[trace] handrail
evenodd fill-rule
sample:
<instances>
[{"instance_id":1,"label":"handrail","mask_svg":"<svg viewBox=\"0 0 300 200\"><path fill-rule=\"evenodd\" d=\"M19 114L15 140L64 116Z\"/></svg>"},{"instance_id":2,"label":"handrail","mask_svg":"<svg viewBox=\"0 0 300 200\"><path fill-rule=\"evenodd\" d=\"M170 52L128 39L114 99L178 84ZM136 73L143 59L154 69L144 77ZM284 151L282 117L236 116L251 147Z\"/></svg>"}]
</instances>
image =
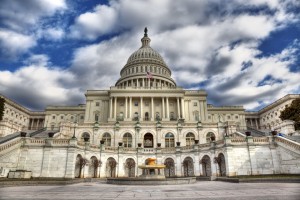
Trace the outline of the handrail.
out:
<instances>
[{"instance_id":1,"label":"handrail","mask_svg":"<svg viewBox=\"0 0 300 200\"><path fill-rule=\"evenodd\" d=\"M278 142L282 143L289 146L290 147L291 147L299 151L300 151L300 144L298 143L283 137L277 136L276 138L275 136L275 141Z\"/></svg>"}]
</instances>

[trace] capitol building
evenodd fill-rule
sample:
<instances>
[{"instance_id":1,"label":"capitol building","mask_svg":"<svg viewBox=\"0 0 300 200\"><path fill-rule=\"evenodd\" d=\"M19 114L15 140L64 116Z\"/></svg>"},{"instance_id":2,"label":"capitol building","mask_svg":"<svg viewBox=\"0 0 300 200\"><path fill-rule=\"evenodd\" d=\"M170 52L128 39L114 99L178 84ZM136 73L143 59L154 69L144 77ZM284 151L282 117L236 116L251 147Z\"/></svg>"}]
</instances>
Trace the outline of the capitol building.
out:
<instances>
[{"instance_id":1,"label":"capitol building","mask_svg":"<svg viewBox=\"0 0 300 200\"><path fill-rule=\"evenodd\" d=\"M243 106L223 106L217 107L207 103L207 93L203 90L187 90L178 86L172 78L172 72L160 54L150 47L151 41L145 28L144 36L141 40L141 47L131 55L120 72L120 77L109 90L87 90L85 94L86 103L75 106L47 106L44 111L36 112L28 109L3 96L4 102L4 115L0 125L0 177L14 177L18 176L74 178L85 177L134 177L142 174L138 166L144 164L148 158L156 158L158 163L166 165L164 173L167 177L198 176L208 176L212 177L227 176L269 174L300 174L300 145L297 141L276 135L276 131L286 135L297 135L293 125L293 121L281 121L279 117L281 111L295 99L300 98L300 94L289 94L257 112L246 112ZM22 170L26 175L17 174Z\"/></svg>"}]
</instances>

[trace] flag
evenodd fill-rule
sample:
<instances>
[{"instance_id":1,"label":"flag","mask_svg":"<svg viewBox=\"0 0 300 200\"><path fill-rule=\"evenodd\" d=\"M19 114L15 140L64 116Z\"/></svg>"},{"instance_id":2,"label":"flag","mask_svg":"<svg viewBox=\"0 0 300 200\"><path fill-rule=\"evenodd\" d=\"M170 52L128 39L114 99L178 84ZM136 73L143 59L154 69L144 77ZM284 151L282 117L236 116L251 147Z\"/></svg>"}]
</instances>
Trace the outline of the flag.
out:
<instances>
[{"instance_id":1,"label":"flag","mask_svg":"<svg viewBox=\"0 0 300 200\"><path fill-rule=\"evenodd\" d=\"M147 77L148 79L152 79L152 75L151 72L147 71Z\"/></svg>"}]
</instances>

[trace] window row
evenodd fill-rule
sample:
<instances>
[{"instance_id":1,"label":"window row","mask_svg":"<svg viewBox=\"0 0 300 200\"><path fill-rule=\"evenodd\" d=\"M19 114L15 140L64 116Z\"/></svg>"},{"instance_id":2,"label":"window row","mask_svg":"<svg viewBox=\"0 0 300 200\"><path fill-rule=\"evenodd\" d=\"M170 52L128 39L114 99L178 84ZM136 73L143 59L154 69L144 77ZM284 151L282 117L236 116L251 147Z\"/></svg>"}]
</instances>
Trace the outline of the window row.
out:
<instances>
[{"instance_id":1,"label":"window row","mask_svg":"<svg viewBox=\"0 0 300 200\"><path fill-rule=\"evenodd\" d=\"M157 73L159 74L170 75L167 70L163 69L163 67L149 66L140 66L136 67L133 67L129 68L124 71L124 75L129 75L133 73L137 73L142 72L146 73L147 72Z\"/></svg>"}]
</instances>

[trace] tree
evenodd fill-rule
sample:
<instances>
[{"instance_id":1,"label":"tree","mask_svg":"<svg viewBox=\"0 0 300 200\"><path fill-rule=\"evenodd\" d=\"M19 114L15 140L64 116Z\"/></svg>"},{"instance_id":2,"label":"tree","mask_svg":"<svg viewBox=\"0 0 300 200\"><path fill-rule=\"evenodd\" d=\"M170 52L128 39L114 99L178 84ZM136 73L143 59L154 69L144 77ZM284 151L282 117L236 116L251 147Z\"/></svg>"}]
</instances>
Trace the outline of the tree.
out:
<instances>
[{"instance_id":1,"label":"tree","mask_svg":"<svg viewBox=\"0 0 300 200\"><path fill-rule=\"evenodd\" d=\"M114 160L109 160L108 165L109 167L110 177L115 177L115 172L114 174L117 164L117 162L113 159Z\"/></svg>"},{"instance_id":2,"label":"tree","mask_svg":"<svg viewBox=\"0 0 300 200\"><path fill-rule=\"evenodd\" d=\"M82 168L83 170L84 166L88 163L88 160L85 158L79 157L76 164L79 166L79 177L77 178L81 178ZM83 177L84 179L84 176Z\"/></svg>"},{"instance_id":3,"label":"tree","mask_svg":"<svg viewBox=\"0 0 300 200\"><path fill-rule=\"evenodd\" d=\"M281 120L291 120L295 121L295 128L296 130L300 130L300 99L296 99L292 101L291 105L287 107L282 111L281 112L280 116L279 116Z\"/></svg>"},{"instance_id":4,"label":"tree","mask_svg":"<svg viewBox=\"0 0 300 200\"><path fill-rule=\"evenodd\" d=\"M128 167L128 177L130 177L134 176L135 165L135 161L134 160L130 158L131 159L127 159L126 164L127 169Z\"/></svg>"},{"instance_id":5,"label":"tree","mask_svg":"<svg viewBox=\"0 0 300 200\"><path fill-rule=\"evenodd\" d=\"M172 176L171 175L171 171L173 167L174 169L174 161L171 159L166 159L165 163L163 164L165 165L168 172L168 177Z\"/></svg>"},{"instance_id":6,"label":"tree","mask_svg":"<svg viewBox=\"0 0 300 200\"><path fill-rule=\"evenodd\" d=\"M92 159L92 163L91 163L93 167L93 171L94 169L93 173L94 173L93 177L96 178L97 176L97 171L98 167L101 167L101 163L102 165L101 161L97 161L99 160L95 158L96 159Z\"/></svg>"},{"instance_id":7,"label":"tree","mask_svg":"<svg viewBox=\"0 0 300 200\"><path fill-rule=\"evenodd\" d=\"M207 169L208 165L210 164L210 160L208 159L206 158L208 157L203 157L200 161L200 165L201 163L204 169L204 173L205 172L204 176L208 176Z\"/></svg>"},{"instance_id":8,"label":"tree","mask_svg":"<svg viewBox=\"0 0 300 200\"><path fill-rule=\"evenodd\" d=\"M0 121L3 120L4 113L4 109L5 99L1 97L0 98Z\"/></svg>"}]
</instances>

